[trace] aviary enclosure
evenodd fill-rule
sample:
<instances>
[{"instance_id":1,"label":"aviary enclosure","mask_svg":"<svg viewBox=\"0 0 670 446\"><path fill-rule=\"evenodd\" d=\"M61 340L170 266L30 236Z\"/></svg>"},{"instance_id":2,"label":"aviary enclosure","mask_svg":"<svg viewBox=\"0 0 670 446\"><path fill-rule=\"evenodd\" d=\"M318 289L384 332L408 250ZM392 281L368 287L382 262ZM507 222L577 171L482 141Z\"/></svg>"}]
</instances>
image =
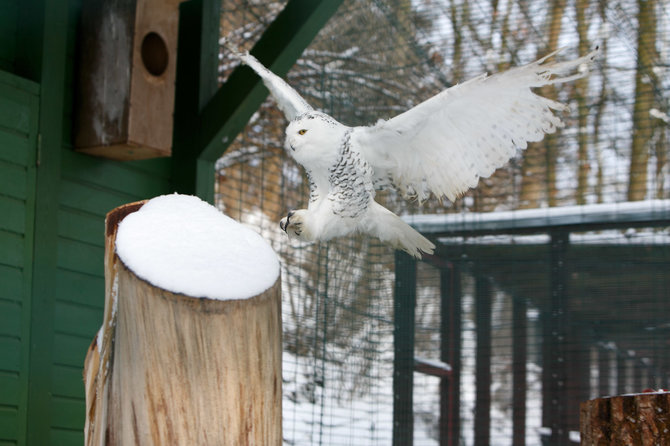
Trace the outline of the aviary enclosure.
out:
<instances>
[{"instance_id":1,"label":"aviary enclosure","mask_svg":"<svg viewBox=\"0 0 670 446\"><path fill-rule=\"evenodd\" d=\"M391 117L448 86L485 71L493 72L527 62L560 47L566 48L558 57L572 58L600 44L602 53L591 76L544 94L569 104L572 111L563 115L566 128L527 149L508 166L455 202L407 203L388 193L383 202L437 242L436 255L418 263L368 238L348 238L325 244L291 244L276 222L289 210L305 203L309 194L305 177L283 150L283 117L269 99L217 164L216 205L229 215L257 228L273 245L282 258L284 341L284 444L561 445L579 442L579 403L593 397L670 387L670 175L668 170L670 77L670 8L663 1L474 1L346 0L289 73L287 80L313 104L348 125L368 124L381 117ZM221 17L221 35L247 50L284 6L282 1L224 0ZM236 63L220 48L220 80L223 84Z\"/></svg>"}]
</instances>

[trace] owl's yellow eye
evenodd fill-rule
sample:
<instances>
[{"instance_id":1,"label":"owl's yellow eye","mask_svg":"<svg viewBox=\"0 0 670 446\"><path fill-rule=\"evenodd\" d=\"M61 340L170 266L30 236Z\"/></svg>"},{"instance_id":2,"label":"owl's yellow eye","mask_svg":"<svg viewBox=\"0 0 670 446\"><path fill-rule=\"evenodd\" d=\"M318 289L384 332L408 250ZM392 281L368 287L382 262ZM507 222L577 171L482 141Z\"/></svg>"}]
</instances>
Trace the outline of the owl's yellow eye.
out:
<instances>
[{"instance_id":1,"label":"owl's yellow eye","mask_svg":"<svg viewBox=\"0 0 670 446\"><path fill-rule=\"evenodd\" d=\"M304 135L307 131L306 129L302 129L298 131L299 136L300 135Z\"/></svg>"}]
</instances>

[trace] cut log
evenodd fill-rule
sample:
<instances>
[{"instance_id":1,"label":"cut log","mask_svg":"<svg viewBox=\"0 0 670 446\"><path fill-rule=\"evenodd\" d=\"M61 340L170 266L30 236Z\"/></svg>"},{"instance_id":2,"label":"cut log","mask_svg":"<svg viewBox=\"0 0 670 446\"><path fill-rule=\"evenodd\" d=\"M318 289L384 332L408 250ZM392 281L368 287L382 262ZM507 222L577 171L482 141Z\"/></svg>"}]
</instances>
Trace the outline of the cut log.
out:
<instances>
[{"instance_id":1,"label":"cut log","mask_svg":"<svg viewBox=\"0 0 670 446\"><path fill-rule=\"evenodd\" d=\"M621 445L670 445L670 392L651 392L599 398L584 402L580 406L580 433L582 446Z\"/></svg>"},{"instance_id":2,"label":"cut log","mask_svg":"<svg viewBox=\"0 0 670 446\"><path fill-rule=\"evenodd\" d=\"M85 429L86 445L280 445L282 441L281 418L281 329L280 286L278 275L274 285L255 296L223 300L195 297L166 290L141 278L127 267L114 250L117 226L127 215L141 208L144 202L121 206L108 214L105 266L106 282L105 310L103 324L86 357L84 374L86 391L87 417Z\"/></svg>"}]
</instances>

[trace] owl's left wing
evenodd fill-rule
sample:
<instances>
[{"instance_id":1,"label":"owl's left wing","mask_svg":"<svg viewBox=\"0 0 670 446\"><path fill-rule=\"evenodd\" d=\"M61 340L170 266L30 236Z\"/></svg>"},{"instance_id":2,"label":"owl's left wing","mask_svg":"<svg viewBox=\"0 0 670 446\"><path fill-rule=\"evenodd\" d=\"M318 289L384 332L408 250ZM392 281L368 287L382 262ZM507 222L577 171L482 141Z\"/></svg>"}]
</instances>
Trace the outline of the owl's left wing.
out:
<instances>
[{"instance_id":1,"label":"owl's left wing","mask_svg":"<svg viewBox=\"0 0 670 446\"><path fill-rule=\"evenodd\" d=\"M533 93L531 88L574 80L588 74L585 70L571 74L592 61L597 54L597 50L573 61L544 63L553 53L533 63L490 76L481 75L466 82L447 89L413 108L387 121L381 121L371 127L358 127L355 133L357 145L366 160L374 169L376 182L391 181L405 196L426 199L429 191L439 197L445 196L452 201L467 190L476 186L480 177L488 177L511 158L518 148L525 149L528 142L539 141L548 133L554 132L562 123L552 110L565 110L567 106Z\"/></svg>"}]
</instances>

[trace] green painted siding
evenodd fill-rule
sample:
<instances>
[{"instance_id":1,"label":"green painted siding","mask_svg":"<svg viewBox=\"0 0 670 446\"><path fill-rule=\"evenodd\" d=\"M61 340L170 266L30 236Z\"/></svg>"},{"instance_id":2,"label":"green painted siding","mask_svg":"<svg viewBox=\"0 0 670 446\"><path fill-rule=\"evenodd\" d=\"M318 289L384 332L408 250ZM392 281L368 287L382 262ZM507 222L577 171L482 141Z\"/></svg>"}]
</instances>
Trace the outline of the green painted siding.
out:
<instances>
[{"instance_id":1,"label":"green painted siding","mask_svg":"<svg viewBox=\"0 0 670 446\"><path fill-rule=\"evenodd\" d=\"M22 421L27 411L27 387L29 329L28 324L30 307L32 254L32 240L35 191L35 165L38 111L38 87L34 84L0 72L0 378L0 444L20 444L24 437L21 427L25 425Z\"/></svg>"},{"instance_id":2,"label":"green painted siding","mask_svg":"<svg viewBox=\"0 0 670 446\"><path fill-rule=\"evenodd\" d=\"M50 390L40 396L50 413L48 436L50 444L67 445L83 445L84 409L85 405L82 377L84 356L101 323L104 300L104 221L106 212L123 204L171 192L169 177L172 167L170 159L162 159L132 162L115 162L76 153L65 143L61 148L59 186L56 190L38 190L36 184L36 162L39 107L40 100L37 85L0 71L0 446L32 444L25 431L30 428L26 419L31 414L28 402L29 338L31 331L40 331L51 340L50 368L34 376L49 382L40 384ZM31 302L41 301L31 290L36 193L57 203L57 243L54 282L50 285L54 295L52 310L53 327L31 327Z\"/></svg>"},{"instance_id":3,"label":"green painted siding","mask_svg":"<svg viewBox=\"0 0 670 446\"><path fill-rule=\"evenodd\" d=\"M58 249L56 283L56 299L54 305L53 363L51 388L52 400L51 441L55 444L82 444L85 412L85 403L82 379L83 364L86 352L101 324L104 299L104 219L107 212L119 205L171 192L168 177L171 167L169 160L163 159L126 163L110 161L79 154L65 147L62 154L62 172L58 219Z\"/></svg>"}]
</instances>

